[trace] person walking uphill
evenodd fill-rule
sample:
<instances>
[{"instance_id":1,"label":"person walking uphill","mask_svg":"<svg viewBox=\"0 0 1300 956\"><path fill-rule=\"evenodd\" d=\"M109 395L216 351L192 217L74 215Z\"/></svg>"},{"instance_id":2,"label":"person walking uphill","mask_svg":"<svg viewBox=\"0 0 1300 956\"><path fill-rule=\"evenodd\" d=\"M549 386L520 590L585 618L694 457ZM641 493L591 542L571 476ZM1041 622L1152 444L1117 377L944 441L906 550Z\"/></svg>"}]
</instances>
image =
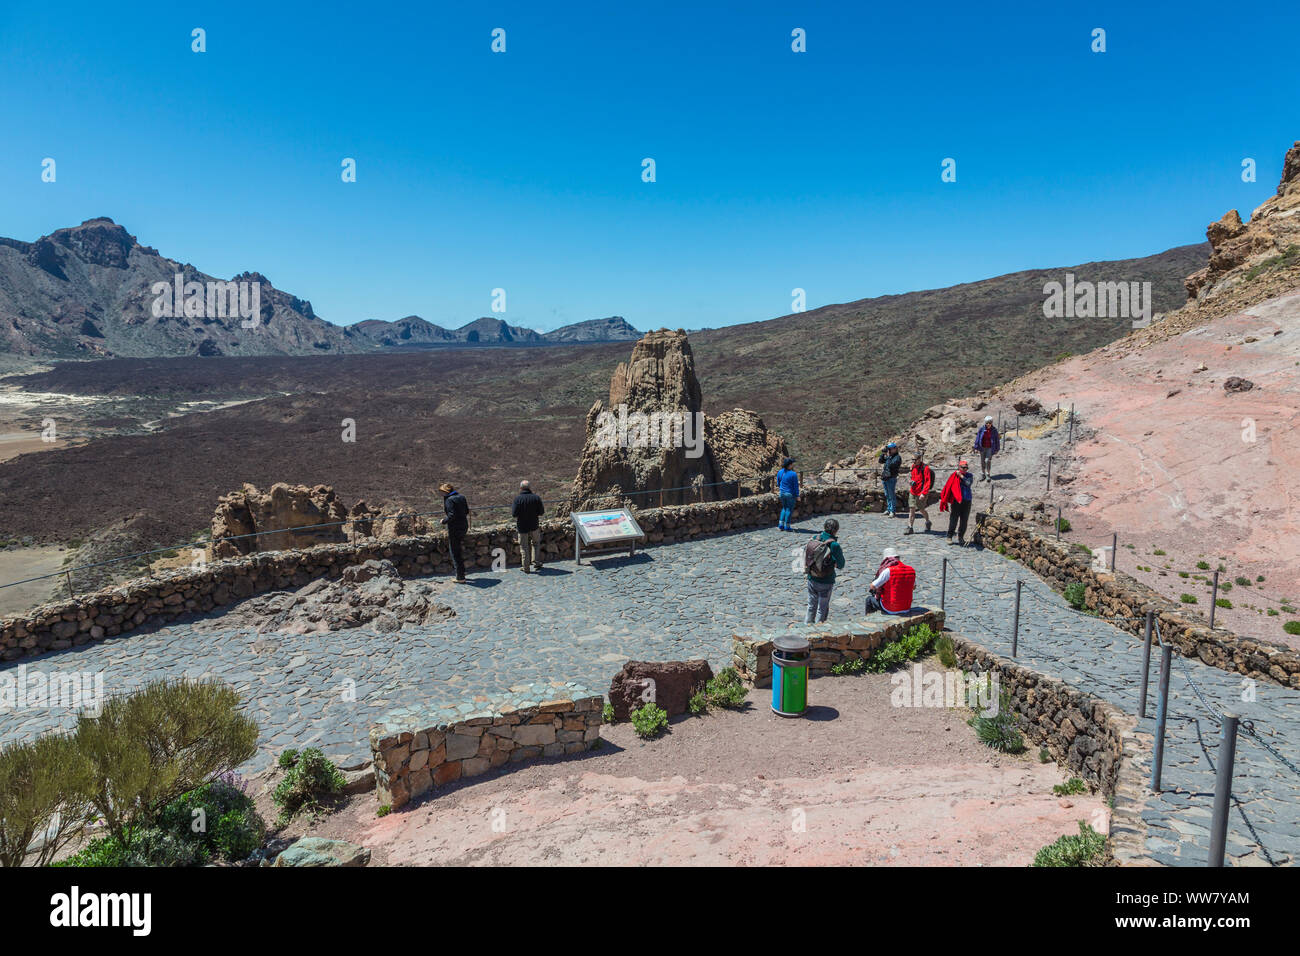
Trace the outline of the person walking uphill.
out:
<instances>
[{"instance_id":1,"label":"person walking uphill","mask_svg":"<svg viewBox=\"0 0 1300 956\"><path fill-rule=\"evenodd\" d=\"M540 548L541 540L539 525L540 517L546 512L541 497L532 492L529 481L525 480L520 482L520 492L512 503L512 515L516 521L519 537L522 571L529 574L534 566L540 571L543 567Z\"/></svg>"},{"instance_id":2,"label":"person walking uphill","mask_svg":"<svg viewBox=\"0 0 1300 956\"><path fill-rule=\"evenodd\" d=\"M796 462L793 457L786 457L782 463L782 467L777 474L777 484L780 497L781 509L779 519L779 530L786 531L792 530L790 526L791 515L797 503L800 492L798 477L798 473L790 467Z\"/></svg>"},{"instance_id":3,"label":"person walking uphill","mask_svg":"<svg viewBox=\"0 0 1300 956\"><path fill-rule=\"evenodd\" d=\"M923 457L919 452L914 458L910 474L908 527L904 534L914 534L914 519L918 512L924 520L927 533L932 529L927 509L928 495L932 488L934 480L933 470L923 461Z\"/></svg>"},{"instance_id":4,"label":"person walking uphill","mask_svg":"<svg viewBox=\"0 0 1300 956\"><path fill-rule=\"evenodd\" d=\"M837 538L839 525L835 519L826 519L823 532L817 537L809 540L805 546L805 566L808 590L808 608L805 623L812 623L816 620L823 622L827 619L831 595L834 586L837 569L845 568L845 559Z\"/></svg>"},{"instance_id":5,"label":"person walking uphill","mask_svg":"<svg viewBox=\"0 0 1300 956\"><path fill-rule=\"evenodd\" d=\"M891 442L886 445L878 459L882 466L881 477L886 497L886 510L889 517L894 517L897 505L895 492L897 479L901 470L902 460L896 442Z\"/></svg>"},{"instance_id":6,"label":"person walking uphill","mask_svg":"<svg viewBox=\"0 0 1300 956\"><path fill-rule=\"evenodd\" d=\"M1000 450L1000 436L991 416L986 416L983 424L976 434L974 449L979 452L981 460L982 480L986 481L991 480L992 459Z\"/></svg>"},{"instance_id":7,"label":"person walking uphill","mask_svg":"<svg viewBox=\"0 0 1300 956\"><path fill-rule=\"evenodd\" d=\"M957 544L964 547L968 520L973 499L973 476L969 471L968 461L961 460L957 469L948 479L941 494L940 503L940 511L949 511L948 545L954 544L953 537L957 533Z\"/></svg>"},{"instance_id":8,"label":"person walking uphill","mask_svg":"<svg viewBox=\"0 0 1300 956\"><path fill-rule=\"evenodd\" d=\"M463 553L463 542L468 530L470 509L464 496L449 483L443 483L438 489L444 496L444 508L445 516L441 521L448 529L450 551L455 571L455 583L466 583L466 569Z\"/></svg>"}]
</instances>

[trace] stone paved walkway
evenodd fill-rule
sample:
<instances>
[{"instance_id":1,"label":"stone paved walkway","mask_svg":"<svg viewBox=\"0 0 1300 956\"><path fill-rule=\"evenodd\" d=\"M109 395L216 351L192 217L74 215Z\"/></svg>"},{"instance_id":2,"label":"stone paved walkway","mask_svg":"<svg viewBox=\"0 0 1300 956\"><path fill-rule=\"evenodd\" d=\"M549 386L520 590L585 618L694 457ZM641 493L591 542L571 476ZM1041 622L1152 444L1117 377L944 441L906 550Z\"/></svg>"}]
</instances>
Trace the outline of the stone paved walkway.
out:
<instances>
[{"instance_id":1,"label":"stone paved walkway","mask_svg":"<svg viewBox=\"0 0 1300 956\"><path fill-rule=\"evenodd\" d=\"M449 706L532 682L575 681L601 693L626 659L708 658L717 669L730 661L730 633L741 627L779 628L802 621L806 594L797 550L819 522L803 521L803 533L745 532L576 565L570 560L549 565L541 574L479 572L468 587L447 586L438 598L459 611L454 620L388 635L363 628L313 636L266 635L225 627L215 615L23 662L29 673L103 672L106 693L122 693L152 678L209 675L226 679L243 693L264 732L248 771L263 769L283 748L316 745L346 765L368 756L367 730L379 716L399 707ZM1009 654L1014 582L1023 579L1020 660L1135 712L1141 642L1091 616L1077 614L1027 569L992 552L946 547L941 534L903 536L904 523L873 515L842 515L841 536L849 562L832 599L832 616L857 617L883 546L896 544L919 572L917 602L938 606L941 558L951 559L947 603L949 626L1003 654ZM1183 676L1192 673L1213 708L1238 712L1294 764L1300 765L1300 693L1259 683L1254 702L1243 702L1244 679L1187 660L1175 665L1163 792L1147 803L1148 847L1161 862L1204 866L1218 746L1217 727ZM1300 850L1300 779L1244 737L1239 743L1227 853L1235 864L1291 864ZM70 712L23 710L0 714L0 740L73 723ZM1153 713L1157 682L1153 665L1149 709Z\"/></svg>"}]
</instances>

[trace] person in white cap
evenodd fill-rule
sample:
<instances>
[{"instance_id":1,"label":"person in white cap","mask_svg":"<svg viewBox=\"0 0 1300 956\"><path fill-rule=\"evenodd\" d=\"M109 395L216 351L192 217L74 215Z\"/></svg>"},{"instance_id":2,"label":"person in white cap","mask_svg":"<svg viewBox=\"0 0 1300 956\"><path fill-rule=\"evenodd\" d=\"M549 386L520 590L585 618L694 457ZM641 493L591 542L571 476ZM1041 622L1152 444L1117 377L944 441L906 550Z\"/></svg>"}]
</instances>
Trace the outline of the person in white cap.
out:
<instances>
[{"instance_id":1,"label":"person in white cap","mask_svg":"<svg viewBox=\"0 0 1300 956\"><path fill-rule=\"evenodd\" d=\"M866 613L881 612L894 615L906 613L911 610L915 581L915 570L902 562L896 549L890 547L884 549L877 577L871 582L866 603Z\"/></svg>"},{"instance_id":2,"label":"person in white cap","mask_svg":"<svg viewBox=\"0 0 1300 956\"><path fill-rule=\"evenodd\" d=\"M992 416L988 415L984 418L984 423L978 431L975 439L974 448L980 455L982 474L982 480L987 481L991 479L991 469L993 456L1000 451L1000 437Z\"/></svg>"}]
</instances>

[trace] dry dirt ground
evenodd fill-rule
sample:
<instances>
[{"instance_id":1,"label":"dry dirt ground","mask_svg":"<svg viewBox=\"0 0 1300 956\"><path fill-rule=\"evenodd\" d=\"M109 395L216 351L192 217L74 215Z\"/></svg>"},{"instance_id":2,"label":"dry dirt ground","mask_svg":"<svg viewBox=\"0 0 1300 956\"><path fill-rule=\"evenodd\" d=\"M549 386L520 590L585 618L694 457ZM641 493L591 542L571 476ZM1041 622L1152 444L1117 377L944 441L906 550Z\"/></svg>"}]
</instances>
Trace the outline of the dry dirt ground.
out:
<instances>
[{"instance_id":1,"label":"dry dirt ground","mask_svg":"<svg viewBox=\"0 0 1300 956\"><path fill-rule=\"evenodd\" d=\"M998 754L977 741L964 710L892 707L890 674L819 678L810 685L811 708L803 719L782 719L770 713L770 690L751 691L747 709L676 718L666 736L642 742L627 723L603 727L604 747L581 756L554 759L452 785L403 810L378 818L375 794L360 795L313 826L294 825L290 831L346 839L372 848L372 865L1015 865L1028 865L1039 848L1077 829L1081 819L1105 829L1108 812L1099 794L1056 797L1051 788L1069 777L1053 763L1041 764L1034 747L1017 756Z\"/></svg>"}]
</instances>

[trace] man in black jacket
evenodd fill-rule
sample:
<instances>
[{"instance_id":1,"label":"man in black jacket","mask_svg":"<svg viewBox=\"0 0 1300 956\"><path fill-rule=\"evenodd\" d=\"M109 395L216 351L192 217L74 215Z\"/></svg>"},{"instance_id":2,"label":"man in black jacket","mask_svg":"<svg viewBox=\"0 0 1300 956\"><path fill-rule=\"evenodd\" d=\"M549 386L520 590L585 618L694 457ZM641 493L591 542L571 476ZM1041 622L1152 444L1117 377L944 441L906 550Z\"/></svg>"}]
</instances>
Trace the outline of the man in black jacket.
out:
<instances>
[{"instance_id":1,"label":"man in black jacket","mask_svg":"<svg viewBox=\"0 0 1300 956\"><path fill-rule=\"evenodd\" d=\"M512 507L512 516L516 519L520 546L522 569L524 573L530 573L533 566L540 570L543 566L541 560L539 520L545 511L542 499L531 490L529 481L525 480L520 482L520 492L514 500Z\"/></svg>"},{"instance_id":2,"label":"man in black jacket","mask_svg":"<svg viewBox=\"0 0 1300 956\"><path fill-rule=\"evenodd\" d=\"M444 496L444 506L445 516L442 522L448 529L450 550L455 570L455 582L466 583L466 571L462 548L464 538L468 530L469 522L469 506L464 496L455 490L451 483L443 483L438 489Z\"/></svg>"}]
</instances>

